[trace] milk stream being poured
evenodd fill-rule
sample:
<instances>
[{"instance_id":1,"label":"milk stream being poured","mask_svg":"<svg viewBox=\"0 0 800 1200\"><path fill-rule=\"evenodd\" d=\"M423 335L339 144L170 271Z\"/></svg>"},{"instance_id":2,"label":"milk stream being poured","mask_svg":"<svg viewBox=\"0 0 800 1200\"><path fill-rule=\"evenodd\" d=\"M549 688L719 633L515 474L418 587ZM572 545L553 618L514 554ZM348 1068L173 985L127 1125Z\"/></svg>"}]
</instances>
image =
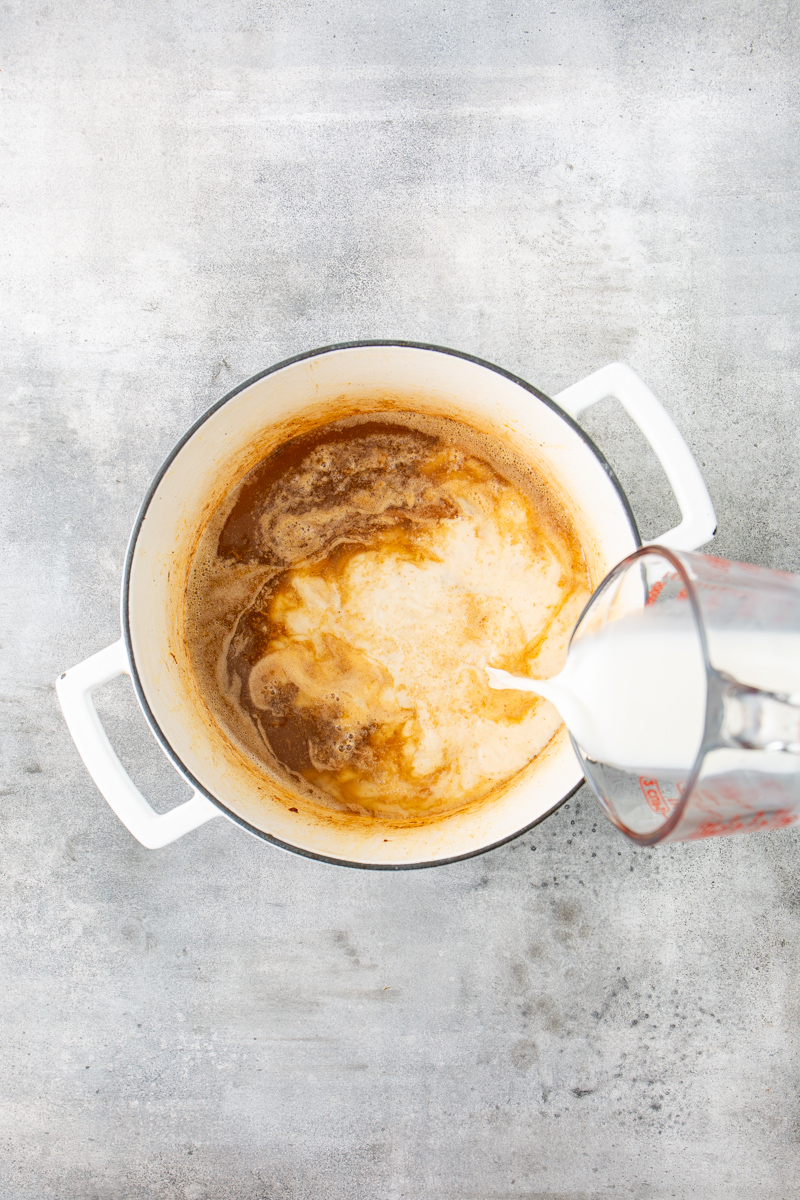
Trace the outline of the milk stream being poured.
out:
<instances>
[{"instance_id":1,"label":"milk stream being poured","mask_svg":"<svg viewBox=\"0 0 800 1200\"><path fill-rule=\"evenodd\" d=\"M703 740L706 712L707 676L699 638L692 625L666 620L655 610L645 610L618 620L573 642L563 672L548 680L533 680L487 666L490 686L496 689L513 688L537 693L554 704L573 737L588 758L629 772L678 777L691 771ZM800 692L800 633L762 630L708 631L709 655L714 666L742 684L794 697ZM745 750L732 752L739 759L752 753Z\"/></svg>"}]
</instances>

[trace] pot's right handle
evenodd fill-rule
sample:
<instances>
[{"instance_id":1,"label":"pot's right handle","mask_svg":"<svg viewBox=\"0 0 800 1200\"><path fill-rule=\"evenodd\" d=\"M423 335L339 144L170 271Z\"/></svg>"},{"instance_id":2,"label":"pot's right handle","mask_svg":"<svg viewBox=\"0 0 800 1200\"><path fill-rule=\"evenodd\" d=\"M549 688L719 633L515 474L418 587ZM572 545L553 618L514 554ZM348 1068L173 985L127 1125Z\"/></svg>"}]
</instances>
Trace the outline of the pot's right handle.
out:
<instances>
[{"instance_id":1,"label":"pot's right handle","mask_svg":"<svg viewBox=\"0 0 800 1200\"><path fill-rule=\"evenodd\" d=\"M56 682L56 690L69 731L84 763L100 791L119 819L142 845L149 849L161 848L220 814L221 810L196 791L190 800L163 814L156 813L131 780L113 749L102 726L92 699L92 691L123 673L130 673L125 643L120 640L59 676Z\"/></svg>"},{"instance_id":2,"label":"pot's right handle","mask_svg":"<svg viewBox=\"0 0 800 1200\"><path fill-rule=\"evenodd\" d=\"M653 393L630 367L622 363L611 363L554 396L554 401L571 416L576 417L591 405L609 397L617 399L645 436L664 469L681 511L682 519L679 525L652 541L676 550L694 550L711 539L716 531L716 517L711 499L699 468L689 448L669 415Z\"/></svg>"}]
</instances>

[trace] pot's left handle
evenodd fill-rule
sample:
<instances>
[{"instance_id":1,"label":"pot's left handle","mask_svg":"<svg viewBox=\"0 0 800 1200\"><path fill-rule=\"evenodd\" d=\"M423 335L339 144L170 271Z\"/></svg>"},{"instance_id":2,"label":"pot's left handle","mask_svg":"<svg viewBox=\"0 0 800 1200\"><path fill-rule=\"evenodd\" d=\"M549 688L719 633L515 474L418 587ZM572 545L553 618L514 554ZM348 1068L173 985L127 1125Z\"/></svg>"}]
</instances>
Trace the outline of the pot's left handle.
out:
<instances>
[{"instance_id":1,"label":"pot's left handle","mask_svg":"<svg viewBox=\"0 0 800 1200\"><path fill-rule=\"evenodd\" d=\"M156 813L131 780L112 747L101 723L92 699L93 690L130 669L124 643L121 639L58 677L56 690L69 731L85 765L100 791L118 817L136 839L149 850L161 848L221 813L219 809L196 791L189 801L164 814Z\"/></svg>"}]
</instances>

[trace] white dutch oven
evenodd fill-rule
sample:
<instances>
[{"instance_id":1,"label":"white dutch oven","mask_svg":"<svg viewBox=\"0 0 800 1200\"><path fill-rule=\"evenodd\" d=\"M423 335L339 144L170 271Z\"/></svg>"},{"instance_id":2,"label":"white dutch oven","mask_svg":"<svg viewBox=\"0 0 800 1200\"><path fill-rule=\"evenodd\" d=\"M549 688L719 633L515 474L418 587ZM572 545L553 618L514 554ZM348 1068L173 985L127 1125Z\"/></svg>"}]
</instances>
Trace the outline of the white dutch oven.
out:
<instances>
[{"instance_id":1,"label":"white dutch oven","mask_svg":"<svg viewBox=\"0 0 800 1200\"><path fill-rule=\"evenodd\" d=\"M124 569L121 640L60 676L57 691L74 742L102 794L127 828L147 848L163 846L220 814L268 841L326 861L366 867L395 869L442 863L485 851L523 832L558 807L581 784L582 776L564 727L535 762L487 800L440 819L405 825L328 811L300 799L278 778L267 778L219 728L197 688L187 653L184 624L186 586L194 552L207 520L238 478L281 442L346 412L410 410L454 417L494 434L542 472L570 512L580 536L594 586L641 542L628 501L606 460L572 418L602 398L615 397L638 425L662 463L681 509L682 523L656 540L674 549L694 549L714 536L716 517L700 471L671 418L629 367L613 363L565 390L553 400L501 368L449 349L404 342L364 342L328 347L281 363L235 389L204 414L179 442L156 475L134 526ZM158 815L130 780L103 731L92 701L92 691L121 673L128 673L151 729L170 760L193 790L193 798L165 815Z\"/></svg>"}]
</instances>

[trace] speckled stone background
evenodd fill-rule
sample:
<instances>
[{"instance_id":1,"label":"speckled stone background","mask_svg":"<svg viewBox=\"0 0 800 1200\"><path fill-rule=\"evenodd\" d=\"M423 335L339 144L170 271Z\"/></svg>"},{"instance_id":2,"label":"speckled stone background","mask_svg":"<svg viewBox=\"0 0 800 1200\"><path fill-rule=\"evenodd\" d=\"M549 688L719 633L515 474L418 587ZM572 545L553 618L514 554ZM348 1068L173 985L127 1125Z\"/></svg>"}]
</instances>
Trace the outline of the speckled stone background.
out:
<instances>
[{"instance_id":1,"label":"speckled stone background","mask_svg":"<svg viewBox=\"0 0 800 1200\"><path fill-rule=\"evenodd\" d=\"M585 791L532 833L476 861L408 874L363 873L318 864L274 850L219 820L159 853L139 848L94 789L65 730L51 684L57 673L117 638L121 566L129 530L152 473L188 423L232 386L283 357L344 338L405 337L453 346L498 362L552 393L617 357L629 361L660 395L703 465L720 518L717 553L800 571L798 268L800 12L797 3L663 0L461 0L283 0L7 1L0 13L0 254L2 258L2 763L2 985L0 989L0 1194L4 1200L666 1200L787 1200L800 1195L798 1053L800 889L797 835L788 832L639 852L614 833ZM675 514L664 482L638 438L610 402L586 420L627 486L648 536L665 530ZM104 690L100 705L112 737L140 786L163 808L186 794L148 734L124 681Z\"/></svg>"}]
</instances>

